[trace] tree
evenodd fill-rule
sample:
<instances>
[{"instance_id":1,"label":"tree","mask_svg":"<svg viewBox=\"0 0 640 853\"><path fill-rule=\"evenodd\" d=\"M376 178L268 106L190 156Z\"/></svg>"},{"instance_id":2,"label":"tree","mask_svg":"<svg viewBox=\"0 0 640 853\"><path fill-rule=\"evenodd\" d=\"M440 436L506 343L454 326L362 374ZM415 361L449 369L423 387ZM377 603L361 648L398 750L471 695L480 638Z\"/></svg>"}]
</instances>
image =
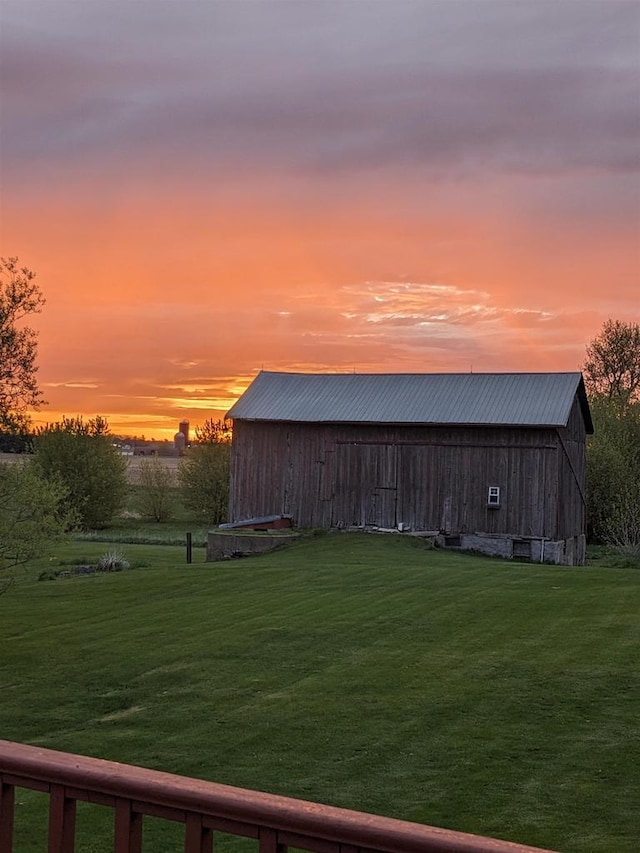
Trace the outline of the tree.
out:
<instances>
[{"instance_id":1,"label":"tree","mask_svg":"<svg viewBox=\"0 0 640 853\"><path fill-rule=\"evenodd\" d=\"M25 267L19 267L17 257L0 258L0 431L20 432L27 422L27 410L43 403L36 376L37 337L35 331L22 323L25 317L40 312L45 301L35 281L35 274Z\"/></svg>"},{"instance_id":2,"label":"tree","mask_svg":"<svg viewBox=\"0 0 640 853\"><path fill-rule=\"evenodd\" d=\"M215 420L211 418L206 420L201 427L196 427L195 434L195 442L198 444L215 444L224 443L229 444L232 439L232 429L228 421L220 420Z\"/></svg>"},{"instance_id":3,"label":"tree","mask_svg":"<svg viewBox=\"0 0 640 853\"><path fill-rule=\"evenodd\" d=\"M630 552L640 548L640 326L636 323L607 320L598 336L588 345L583 368L594 422L594 434L587 441L587 524L590 537L616 546Z\"/></svg>"},{"instance_id":4,"label":"tree","mask_svg":"<svg viewBox=\"0 0 640 853\"><path fill-rule=\"evenodd\" d=\"M191 448L181 462L178 472L178 476L186 506L207 523L218 524L226 520L228 509L231 446L228 441L198 444Z\"/></svg>"},{"instance_id":5,"label":"tree","mask_svg":"<svg viewBox=\"0 0 640 853\"><path fill-rule=\"evenodd\" d=\"M21 454L30 452L32 446L31 437L26 424L17 432L13 431L2 431L0 428L0 453L10 453Z\"/></svg>"},{"instance_id":6,"label":"tree","mask_svg":"<svg viewBox=\"0 0 640 853\"><path fill-rule=\"evenodd\" d=\"M633 404L621 407L617 401L604 396L596 396L590 400L594 425L594 434L587 439L587 523L590 537L598 541L631 548L640 512L640 404Z\"/></svg>"},{"instance_id":7,"label":"tree","mask_svg":"<svg viewBox=\"0 0 640 853\"><path fill-rule=\"evenodd\" d=\"M156 457L141 460L139 467L138 481L141 491L140 503L143 515L157 522L166 522L172 517L172 492L174 484L174 472Z\"/></svg>"},{"instance_id":8,"label":"tree","mask_svg":"<svg viewBox=\"0 0 640 853\"><path fill-rule=\"evenodd\" d=\"M612 505L609 520L606 541L624 554L631 557L640 557L640 501L637 497L637 481L631 488L627 485L625 489L618 493Z\"/></svg>"},{"instance_id":9,"label":"tree","mask_svg":"<svg viewBox=\"0 0 640 853\"><path fill-rule=\"evenodd\" d=\"M5 573L10 569L44 553L50 542L62 536L73 523L73 516L62 507L66 492L64 485L54 479L44 479L32 463L0 464L0 574ZM0 582L0 593L4 592L11 583L11 579Z\"/></svg>"},{"instance_id":10,"label":"tree","mask_svg":"<svg viewBox=\"0 0 640 853\"><path fill-rule=\"evenodd\" d=\"M65 506L77 513L80 525L86 529L93 529L107 526L123 505L127 488L126 472L127 462L112 442L107 421L99 416L84 423L82 417L64 419L60 422L49 425L39 430L34 439L34 463L44 477L62 482L67 490Z\"/></svg>"},{"instance_id":11,"label":"tree","mask_svg":"<svg viewBox=\"0 0 640 853\"><path fill-rule=\"evenodd\" d=\"M583 370L588 390L591 396L602 396L616 401L623 406L640 399L640 325L636 323L626 323L609 319L605 322L599 335L588 345Z\"/></svg>"}]
</instances>

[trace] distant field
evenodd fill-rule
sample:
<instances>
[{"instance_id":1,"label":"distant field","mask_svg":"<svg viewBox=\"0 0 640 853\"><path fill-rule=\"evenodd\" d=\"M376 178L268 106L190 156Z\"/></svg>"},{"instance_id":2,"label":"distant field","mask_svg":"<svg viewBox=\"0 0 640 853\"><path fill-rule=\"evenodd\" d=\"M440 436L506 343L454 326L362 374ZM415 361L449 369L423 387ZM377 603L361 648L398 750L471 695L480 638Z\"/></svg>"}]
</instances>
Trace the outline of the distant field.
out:
<instances>
[{"instance_id":1,"label":"distant field","mask_svg":"<svg viewBox=\"0 0 640 853\"><path fill-rule=\"evenodd\" d=\"M155 457L145 456L126 456L127 464L127 477L130 483L135 484L139 482L139 470L144 461L152 458L157 460L164 466L172 471L177 472L180 461L179 457L163 457L159 456ZM13 464L28 459L28 455L15 454L9 453L0 453L0 463L9 463Z\"/></svg>"},{"instance_id":2,"label":"distant field","mask_svg":"<svg viewBox=\"0 0 640 853\"><path fill-rule=\"evenodd\" d=\"M118 545L138 567L125 573L37 582L39 571L94 559L109 546L88 541L53 547L45 559L18 573L14 587L0 601L0 732L6 738L513 840L571 853L635 853L640 830L637 794L640 789L640 573L633 569L552 567L504 562L426 549L421 543L398 536L337 534L319 537L271 555L223 563L186 565L183 547ZM43 795L20 792L18 813L19 853L43 849L37 833L47 822ZM90 853L108 850L111 821L97 806L81 809L79 850ZM150 820L145 849L158 853L179 848L172 827ZM243 851L242 842L222 840L217 851Z\"/></svg>"},{"instance_id":3,"label":"distant field","mask_svg":"<svg viewBox=\"0 0 640 853\"><path fill-rule=\"evenodd\" d=\"M0 453L0 463L15 463L23 460L28 457L20 454L6 453Z\"/></svg>"},{"instance_id":4,"label":"distant field","mask_svg":"<svg viewBox=\"0 0 640 853\"><path fill-rule=\"evenodd\" d=\"M139 473L141 465L152 459L156 460L165 467L175 473L181 461L179 457L143 456L126 456L127 464L127 478L130 483L135 484L139 482Z\"/></svg>"}]
</instances>

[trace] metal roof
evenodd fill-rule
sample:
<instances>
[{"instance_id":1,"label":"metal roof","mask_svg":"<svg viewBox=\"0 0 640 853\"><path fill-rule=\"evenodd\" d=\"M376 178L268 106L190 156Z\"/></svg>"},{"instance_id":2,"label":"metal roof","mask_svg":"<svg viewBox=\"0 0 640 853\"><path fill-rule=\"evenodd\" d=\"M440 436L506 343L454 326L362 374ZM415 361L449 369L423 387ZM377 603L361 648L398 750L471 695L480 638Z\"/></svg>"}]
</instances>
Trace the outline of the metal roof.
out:
<instances>
[{"instance_id":1,"label":"metal roof","mask_svg":"<svg viewBox=\"0 0 640 853\"><path fill-rule=\"evenodd\" d=\"M578 395L587 432L594 432L581 373L421 374L311 374L264 372L259 373L244 393L226 415L231 419L321 423L366 423L533 426L566 427L574 399Z\"/></svg>"}]
</instances>

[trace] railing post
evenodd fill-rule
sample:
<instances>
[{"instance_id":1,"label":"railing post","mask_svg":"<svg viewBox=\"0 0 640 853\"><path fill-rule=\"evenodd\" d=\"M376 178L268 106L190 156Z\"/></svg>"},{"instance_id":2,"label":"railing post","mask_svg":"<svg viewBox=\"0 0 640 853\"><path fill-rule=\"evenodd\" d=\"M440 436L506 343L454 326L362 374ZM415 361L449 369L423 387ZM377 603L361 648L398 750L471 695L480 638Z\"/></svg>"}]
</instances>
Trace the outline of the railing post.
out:
<instances>
[{"instance_id":1,"label":"railing post","mask_svg":"<svg viewBox=\"0 0 640 853\"><path fill-rule=\"evenodd\" d=\"M15 789L13 785L0 781L0 851L6 851L9 853L13 850L13 832Z\"/></svg>"},{"instance_id":2,"label":"railing post","mask_svg":"<svg viewBox=\"0 0 640 853\"><path fill-rule=\"evenodd\" d=\"M287 846L278 843L277 832L271 828L261 827L259 831L259 853L287 853Z\"/></svg>"},{"instance_id":3,"label":"railing post","mask_svg":"<svg viewBox=\"0 0 640 853\"><path fill-rule=\"evenodd\" d=\"M133 810L131 801L126 799L117 799L115 809L114 844L114 853L142 853L142 815Z\"/></svg>"},{"instance_id":4,"label":"railing post","mask_svg":"<svg viewBox=\"0 0 640 853\"><path fill-rule=\"evenodd\" d=\"M0 853L17 853L15 834L15 788L27 788L49 795L49 853L73 853L75 844L76 800L114 809L114 843L107 848L114 853L142 853L144 815L185 824L183 853L212 853L219 833L258 839L259 853L286 853L290 850L311 849L325 853L396 853L400 851L419 851L471 853L548 853L552 851L333 807L169 774L7 741L0 739Z\"/></svg>"},{"instance_id":5,"label":"railing post","mask_svg":"<svg viewBox=\"0 0 640 853\"><path fill-rule=\"evenodd\" d=\"M213 853L213 833L211 829L203 825L202 816L197 814L186 814L184 849L184 853Z\"/></svg>"},{"instance_id":6,"label":"railing post","mask_svg":"<svg viewBox=\"0 0 640 853\"><path fill-rule=\"evenodd\" d=\"M76 801L66 797L64 785L52 785L50 790L49 809L49 828L48 853L74 853L75 847L75 835Z\"/></svg>"}]
</instances>

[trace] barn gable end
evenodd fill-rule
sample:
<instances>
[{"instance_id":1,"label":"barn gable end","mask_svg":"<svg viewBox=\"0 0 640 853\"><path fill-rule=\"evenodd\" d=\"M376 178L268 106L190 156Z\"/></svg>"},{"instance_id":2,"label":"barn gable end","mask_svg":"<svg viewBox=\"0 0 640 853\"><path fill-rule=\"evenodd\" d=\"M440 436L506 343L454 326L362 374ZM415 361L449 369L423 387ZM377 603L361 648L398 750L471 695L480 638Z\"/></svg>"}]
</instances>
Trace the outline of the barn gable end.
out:
<instances>
[{"instance_id":1,"label":"barn gable end","mask_svg":"<svg viewBox=\"0 0 640 853\"><path fill-rule=\"evenodd\" d=\"M348 375L260 374L228 414L234 420L230 508L230 521L272 514L291 515L299 527L383 527L435 532L441 544L554 562L577 563L584 562L584 471L585 435L593 429L581 374Z\"/></svg>"}]
</instances>

